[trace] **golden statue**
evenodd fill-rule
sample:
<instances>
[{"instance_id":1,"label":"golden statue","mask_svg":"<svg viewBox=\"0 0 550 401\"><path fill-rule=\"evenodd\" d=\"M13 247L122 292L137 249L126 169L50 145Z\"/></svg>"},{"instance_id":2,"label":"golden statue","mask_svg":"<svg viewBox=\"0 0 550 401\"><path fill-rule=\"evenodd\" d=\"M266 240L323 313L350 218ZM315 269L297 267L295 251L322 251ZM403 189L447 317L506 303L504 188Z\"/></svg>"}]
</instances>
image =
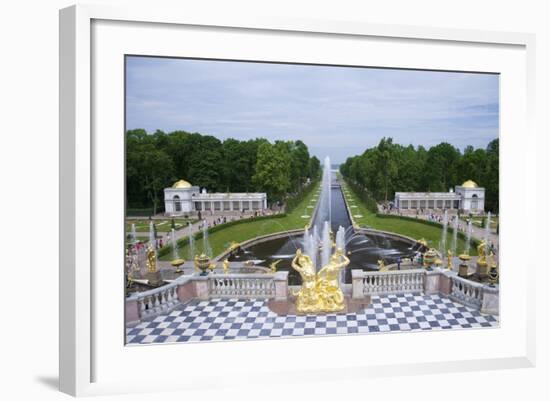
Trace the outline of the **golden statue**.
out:
<instances>
[{"instance_id":1,"label":"golden statue","mask_svg":"<svg viewBox=\"0 0 550 401\"><path fill-rule=\"evenodd\" d=\"M270 269L272 273L276 273L277 269L277 267L276 266L283 260L281 259L280 259L276 261L271 263L270 265Z\"/></svg>"},{"instance_id":2,"label":"golden statue","mask_svg":"<svg viewBox=\"0 0 550 401\"><path fill-rule=\"evenodd\" d=\"M147 255L147 266L148 272L153 273L155 273L157 270L156 252L152 246L149 246L147 250L146 257Z\"/></svg>"},{"instance_id":3,"label":"golden statue","mask_svg":"<svg viewBox=\"0 0 550 401\"><path fill-rule=\"evenodd\" d=\"M453 267L453 263L452 257L453 259L453 254L451 250L448 250L447 253L447 267L450 271Z\"/></svg>"},{"instance_id":4,"label":"golden statue","mask_svg":"<svg viewBox=\"0 0 550 401\"><path fill-rule=\"evenodd\" d=\"M323 304L323 312L334 312L343 310L345 307L344 296L340 287L339 278L340 271L348 265L350 261L343 253L342 248L337 248L333 255L330 258L329 263L321 268L317 275L316 284L316 288L319 294Z\"/></svg>"},{"instance_id":5,"label":"golden statue","mask_svg":"<svg viewBox=\"0 0 550 401\"><path fill-rule=\"evenodd\" d=\"M388 270L388 269L383 260L381 259L380 258L377 262L378 266L378 271L383 272Z\"/></svg>"},{"instance_id":6,"label":"golden statue","mask_svg":"<svg viewBox=\"0 0 550 401\"><path fill-rule=\"evenodd\" d=\"M296 307L297 311L303 313L314 312L318 312L322 310L322 305L319 299L319 295L316 290L316 275L315 268L310 257L306 255L303 255L301 249L298 249L291 265L300 275L302 279L302 287L296 294Z\"/></svg>"},{"instance_id":7,"label":"golden statue","mask_svg":"<svg viewBox=\"0 0 550 401\"><path fill-rule=\"evenodd\" d=\"M302 250L298 249L295 257L292 262L292 266L300 275L302 279L302 287L296 294L296 308L299 313L310 313L331 312L342 311L345 307L344 296L341 290L338 277L341 270L349 264L349 260L343 253L342 249L338 248L330 258L329 263L321 268L317 273L310 257L302 254Z\"/></svg>"},{"instance_id":8,"label":"golden statue","mask_svg":"<svg viewBox=\"0 0 550 401\"><path fill-rule=\"evenodd\" d=\"M228 274L229 272L230 263L227 258L223 262L223 270L224 274Z\"/></svg>"},{"instance_id":9,"label":"golden statue","mask_svg":"<svg viewBox=\"0 0 550 401\"><path fill-rule=\"evenodd\" d=\"M482 240L478 246L477 245L478 258L476 263L480 266L484 266L487 264L486 255L487 244L485 240Z\"/></svg>"}]
</instances>

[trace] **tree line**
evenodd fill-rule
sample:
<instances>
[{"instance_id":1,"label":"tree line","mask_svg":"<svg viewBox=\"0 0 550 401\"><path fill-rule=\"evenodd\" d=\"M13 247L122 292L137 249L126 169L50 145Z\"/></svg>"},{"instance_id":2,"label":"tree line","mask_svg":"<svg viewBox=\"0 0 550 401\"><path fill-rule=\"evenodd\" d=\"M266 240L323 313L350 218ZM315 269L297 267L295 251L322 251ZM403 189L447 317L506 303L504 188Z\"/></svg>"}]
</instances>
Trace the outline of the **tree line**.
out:
<instances>
[{"instance_id":1,"label":"tree line","mask_svg":"<svg viewBox=\"0 0 550 401\"><path fill-rule=\"evenodd\" d=\"M163 203L163 190L182 178L210 192L266 192L270 203L282 201L289 195L299 192L308 178L312 180L320 175L321 168L319 158L310 155L307 146L301 141L276 141L272 143L264 138L259 138L243 141L230 138L222 141L213 136L183 131L176 131L168 133L158 130L151 135L142 129L133 129L126 132L126 195L128 208L152 208L154 214Z\"/></svg>"},{"instance_id":2,"label":"tree line","mask_svg":"<svg viewBox=\"0 0 550 401\"><path fill-rule=\"evenodd\" d=\"M476 149L472 146L468 146L462 151L448 143L444 142L426 149L422 146L415 147L411 145L405 146L393 142L392 138L383 138L377 146L367 149L361 155L350 157L339 167L342 175L362 187L367 189L378 202L393 200L395 192L445 192L469 179L474 181L481 187L485 187L485 209L498 214L499 202L499 138L490 141L486 148L480 148Z\"/></svg>"}]
</instances>

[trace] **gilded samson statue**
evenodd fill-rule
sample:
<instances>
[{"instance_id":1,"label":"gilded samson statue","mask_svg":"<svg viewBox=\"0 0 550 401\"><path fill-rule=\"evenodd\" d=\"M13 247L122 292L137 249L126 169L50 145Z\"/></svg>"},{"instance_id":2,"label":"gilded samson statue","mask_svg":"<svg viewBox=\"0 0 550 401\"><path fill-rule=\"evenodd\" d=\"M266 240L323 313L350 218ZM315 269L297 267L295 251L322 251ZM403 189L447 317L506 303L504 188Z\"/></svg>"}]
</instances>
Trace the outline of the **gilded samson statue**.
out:
<instances>
[{"instance_id":1,"label":"gilded samson statue","mask_svg":"<svg viewBox=\"0 0 550 401\"><path fill-rule=\"evenodd\" d=\"M344 296L340 286L338 278L341 270L349 264L349 260L343 253L342 249L338 248L330 258L329 263L316 272L314 266L310 257L303 254L300 249L297 250L296 255L292 262L292 267L299 273L302 278L302 286L296 295L296 308L298 313L324 313L342 311L345 307Z\"/></svg>"}]
</instances>

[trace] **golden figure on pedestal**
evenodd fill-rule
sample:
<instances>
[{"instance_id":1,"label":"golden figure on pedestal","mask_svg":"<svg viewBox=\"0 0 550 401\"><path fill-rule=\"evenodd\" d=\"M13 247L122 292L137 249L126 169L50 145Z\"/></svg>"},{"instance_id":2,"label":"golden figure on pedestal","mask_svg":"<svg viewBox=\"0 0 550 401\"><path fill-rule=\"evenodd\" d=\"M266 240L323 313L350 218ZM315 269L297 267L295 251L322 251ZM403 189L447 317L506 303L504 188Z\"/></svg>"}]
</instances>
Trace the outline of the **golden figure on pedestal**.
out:
<instances>
[{"instance_id":1,"label":"golden figure on pedestal","mask_svg":"<svg viewBox=\"0 0 550 401\"><path fill-rule=\"evenodd\" d=\"M146 257L147 255L147 266L148 272L153 273L157 272L156 252L152 246L149 246L147 250Z\"/></svg>"},{"instance_id":2,"label":"golden figure on pedestal","mask_svg":"<svg viewBox=\"0 0 550 401\"><path fill-rule=\"evenodd\" d=\"M447 268L450 270L452 270L453 266L453 252L449 249L447 252Z\"/></svg>"},{"instance_id":3,"label":"golden figure on pedestal","mask_svg":"<svg viewBox=\"0 0 550 401\"><path fill-rule=\"evenodd\" d=\"M321 268L317 273L310 257L303 254L300 249L297 250L296 255L292 262L292 266L300 275L302 279L302 287L296 294L296 308L298 313L312 313L335 312L343 310L345 307L344 296L340 286L338 277L341 270L349 264L349 260L343 253L342 249L338 248L330 258L329 263Z\"/></svg>"},{"instance_id":4,"label":"golden figure on pedestal","mask_svg":"<svg viewBox=\"0 0 550 401\"><path fill-rule=\"evenodd\" d=\"M276 273L277 271L277 265L283 260L281 259L280 259L276 261L271 263L270 265L270 269L272 273Z\"/></svg>"},{"instance_id":5,"label":"golden figure on pedestal","mask_svg":"<svg viewBox=\"0 0 550 401\"><path fill-rule=\"evenodd\" d=\"M487 265L486 254L487 243L483 239L477 247L478 257L476 263L480 266L485 266Z\"/></svg>"},{"instance_id":6,"label":"golden figure on pedestal","mask_svg":"<svg viewBox=\"0 0 550 401\"><path fill-rule=\"evenodd\" d=\"M228 274L229 272L230 263L228 259L225 259L223 262L223 270L224 274Z\"/></svg>"}]
</instances>

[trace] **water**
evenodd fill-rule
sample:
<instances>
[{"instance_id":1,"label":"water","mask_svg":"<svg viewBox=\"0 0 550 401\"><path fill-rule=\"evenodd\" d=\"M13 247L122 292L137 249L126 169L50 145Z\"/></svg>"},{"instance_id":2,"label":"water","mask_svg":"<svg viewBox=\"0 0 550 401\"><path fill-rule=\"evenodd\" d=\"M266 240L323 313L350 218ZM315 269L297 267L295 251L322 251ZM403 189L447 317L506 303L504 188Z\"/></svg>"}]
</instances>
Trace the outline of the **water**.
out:
<instances>
[{"instance_id":1,"label":"water","mask_svg":"<svg viewBox=\"0 0 550 401\"><path fill-rule=\"evenodd\" d=\"M153 248L154 249L156 249L156 241L154 229L154 225L152 221L150 222L149 231L149 246Z\"/></svg>"},{"instance_id":2,"label":"water","mask_svg":"<svg viewBox=\"0 0 550 401\"><path fill-rule=\"evenodd\" d=\"M440 242L440 253L442 258L445 257L446 253L447 243L446 245L447 239L448 219L448 214L446 209L444 212L443 219L443 223L442 234Z\"/></svg>"},{"instance_id":3,"label":"water","mask_svg":"<svg viewBox=\"0 0 550 401\"><path fill-rule=\"evenodd\" d=\"M208 235L208 223L205 219L203 222L203 253L209 257L210 259L213 256L211 247L209 242Z\"/></svg>"},{"instance_id":4,"label":"water","mask_svg":"<svg viewBox=\"0 0 550 401\"><path fill-rule=\"evenodd\" d=\"M458 216L455 216L454 220L453 221L453 231L452 248L451 248L453 256L456 256L457 248L457 243L458 223Z\"/></svg>"},{"instance_id":5,"label":"water","mask_svg":"<svg viewBox=\"0 0 550 401\"><path fill-rule=\"evenodd\" d=\"M355 233L346 209L343 194L340 187L335 186L331 188L331 223L332 231L336 233L336 243L339 248L343 241L345 251L350 260L349 266L343 270L343 282L351 284L351 269L360 269L373 272L378 269L378 260L383 259L386 265L395 262L398 257L402 259L414 256L418 246L404 239L390 238L382 234L363 234ZM262 260L261 266L268 267L273 262L280 260L277 266L277 270L285 270L289 272L289 285L301 285L301 279L291 266L291 262L298 248L302 249L304 253L310 255L315 266L321 265L319 248L327 225L323 224L320 231L316 225L293 239L288 237L271 240L252 246L229 257L229 261Z\"/></svg>"},{"instance_id":6,"label":"water","mask_svg":"<svg viewBox=\"0 0 550 401\"><path fill-rule=\"evenodd\" d=\"M490 210L487 214L486 224L485 229L485 240L486 246L485 250L486 256L486 260L488 260L490 251L489 243L490 235L491 214Z\"/></svg>"},{"instance_id":7,"label":"water","mask_svg":"<svg viewBox=\"0 0 550 401\"><path fill-rule=\"evenodd\" d=\"M468 255L470 254L471 242L472 226L472 222L470 219L467 226L467 231L466 236L467 236L465 248L465 254Z\"/></svg>"},{"instance_id":8,"label":"water","mask_svg":"<svg viewBox=\"0 0 550 401\"><path fill-rule=\"evenodd\" d=\"M176 239L175 233L175 229L173 227L171 230L171 240L173 256L173 260L179 259L178 246Z\"/></svg>"},{"instance_id":9,"label":"water","mask_svg":"<svg viewBox=\"0 0 550 401\"><path fill-rule=\"evenodd\" d=\"M317 226L320 230L323 226L325 221L331 221L331 180L330 159L326 156L324 163L323 173L322 175L321 192L319 196L319 203L313 223L313 226Z\"/></svg>"},{"instance_id":10,"label":"water","mask_svg":"<svg viewBox=\"0 0 550 401\"><path fill-rule=\"evenodd\" d=\"M131 243L134 244L137 242L137 238L136 231L135 223L132 223L131 228Z\"/></svg>"},{"instance_id":11,"label":"water","mask_svg":"<svg viewBox=\"0 0 550 401\"><path fill-rule=\"evenodd\" d=\"M319 266L324 266L328 264L330 259L332 248L332 243L330 235L331 231L329 221L325 221L323 226L323 230L321 246L321 265Z\"/></svg>"},{"instance_id":12,"label":"water","mask_svg":"<svg viewBox=\"0 0 550 401\"><path fill-rule=\"evenodd\" d=\"M188 256L189 260L193 260L196 254L195 253L195 242L193 234L192 224L190 223L188 223L189 237L189 245L188 250L189 248L189 254Z\"/></svg>"}]
</instances>

